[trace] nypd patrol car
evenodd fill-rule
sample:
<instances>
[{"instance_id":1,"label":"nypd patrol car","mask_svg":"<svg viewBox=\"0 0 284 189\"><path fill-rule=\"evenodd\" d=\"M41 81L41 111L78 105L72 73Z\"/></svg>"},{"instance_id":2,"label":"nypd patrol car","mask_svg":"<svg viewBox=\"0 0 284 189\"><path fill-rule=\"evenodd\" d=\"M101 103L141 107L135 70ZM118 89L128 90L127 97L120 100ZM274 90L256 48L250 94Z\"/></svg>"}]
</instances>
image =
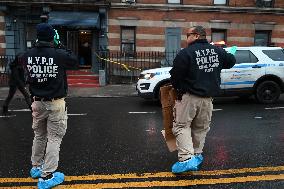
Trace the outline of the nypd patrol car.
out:
<instances>
[{"instance_id":1,"label":"nypd patrol car","mask_svg":"<svg viewBox=\"0 0 284 189\"><path fill-rule=\"evenodd\" d=\"M230 69L223 69L221 73L221 96L238 96L242 98L247 98L254 95L257 101L261 103L274 103L278 100L281 93L284 93L284 52L282 48L278 47L237 47L237 50L235 54L236 59L236 63L234 67ZM159 99L159 91L160 87L170 83L170 73L171 67L165 67L161 68L151 69L141 72L136 88L140 97L147 99ZM224 49L229 50L229 47Z\"/></svg>"}]
</instances>

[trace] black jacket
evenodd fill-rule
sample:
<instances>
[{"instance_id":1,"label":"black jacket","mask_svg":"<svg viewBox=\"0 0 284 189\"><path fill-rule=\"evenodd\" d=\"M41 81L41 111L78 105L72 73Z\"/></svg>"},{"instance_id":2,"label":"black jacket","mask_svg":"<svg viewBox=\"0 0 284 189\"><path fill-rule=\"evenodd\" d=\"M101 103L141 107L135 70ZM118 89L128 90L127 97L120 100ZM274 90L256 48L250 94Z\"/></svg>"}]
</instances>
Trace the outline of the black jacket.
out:
<instances>
[{"instance_id":1,"label":"black jacket","mask_svg":"<svg viewBox=\"0 0 284 189\"><path fill-rule=\"evenodd\" d=\"M228 53L223 49L219 47L214 46L208 43L207 39L198 39L191 44L186 48L182 49L175 58L173 63L173 67L170 71L171 76L171 80L173 87L182 93L188 92L195 95L205 97L210 97L215 96L219 94L221 81L220 76L221 69L228 69L234 66L236 61L234 56Z\"/></svg>"},{"instance_id":2,"label":"black jacket","mask_svg":"<svg viewBox=\"0 0 284 189\"><path fill-rule=\"evenodd\" d=\"M9 77L9 84L10 86L14 86L21 87L21 88L25 87L26 79L27 76L24 67L19 62L19 58L20 54L16 56L16 57L9 65L10 72Z\"/></svg>"},{"instance_id":3,"label":"black jacket","mask_svg":"<svg viewBox=\"0 0 284 189\"><path fill-rule=\"evenodd\" d=\"M64 49L54 48L51 43L45 42L38 42L35 47L29 50L23 54L20 58L21 62L29 73L28 78L29 87L31 95L34 96L48 98L58 98L65 97L67 94L68 86L67 82L66 69L78 69L78 60L76 56L70 51Z\"/></svg>"}]
</instances>

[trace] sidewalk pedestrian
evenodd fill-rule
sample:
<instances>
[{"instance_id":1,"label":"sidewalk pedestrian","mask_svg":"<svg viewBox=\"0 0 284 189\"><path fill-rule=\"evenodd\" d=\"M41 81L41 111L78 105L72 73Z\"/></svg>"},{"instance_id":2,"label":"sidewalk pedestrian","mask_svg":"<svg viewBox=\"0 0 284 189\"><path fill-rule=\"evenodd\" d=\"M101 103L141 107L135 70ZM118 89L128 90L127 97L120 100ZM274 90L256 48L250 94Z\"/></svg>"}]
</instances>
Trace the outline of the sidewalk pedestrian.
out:
<instances>
[{"instance_id":1,"label":"sidewalk pedestrian","mask_svg":"<svg viewBox=\"0 0 284 189\"><path fill-rule=\"evenodd\" d=\"M236 61L234 55L227 53L223 48L210 45L206 39L206 30L201 26L196 26L188 29L187 36L187 41L188 47L181 50L175 58L174 60L173 67L170 71L172 85L177 91L178 95L178 99L175 103L174 111L175 113L175 118L172 129L176 139L178 154L178 160L172 167L172 173L182 173L188 171L194 171L199 169L203 161L202 153L207 133L209 131L213 107L212 102L212 98L219 93L221 81L220 76L221 69L228 69L234 66Z\"/></svg>"},{"instance_id":2,"label":"sidewalk pedestrian","mask_svg":"<svg viewBox=\"0 0 284 189\"><path fill-rule=\"evenodd\" d=\"M30 172L32 178L39 178L37 185L39 189L44 189L53 187L60 184L64 181L64 174L56 171L58 167L60 147L64 135L65 135L67 127L67 111L65 103L65 98L67 95L67 86L66 69L76 69L78 65L77 57L70 51L63 49L55 48L53 41L54 39L55 32L51 25L44 23L36 25L38 39L34 47L24 53L20 58L29 74L28 80L30 93L32 98L32 111L33 122L32 127L34 131L34 137L31 156L32 168Z\"/></svg>"},{"instance_id":3,"label":"sidewalk pedestrian","mask_svg":"<svg viewBox=\"0 0 284 189\"><path fill-rule=\"evenodd\" d=\"M8 115L8 109L9 105L15 94L18 88L23 95L27 104L29 109L31 109L31 102L30 95L25 87L26 81L25 77L26 79L25 71L22 65L19 64L18 60L18 56L16 56L16 58L8 65L9 67L10 72L9 77L9 91L8 95L3 104L2 109L2 114L4 115Z\"/></svg>"}]
</instances>

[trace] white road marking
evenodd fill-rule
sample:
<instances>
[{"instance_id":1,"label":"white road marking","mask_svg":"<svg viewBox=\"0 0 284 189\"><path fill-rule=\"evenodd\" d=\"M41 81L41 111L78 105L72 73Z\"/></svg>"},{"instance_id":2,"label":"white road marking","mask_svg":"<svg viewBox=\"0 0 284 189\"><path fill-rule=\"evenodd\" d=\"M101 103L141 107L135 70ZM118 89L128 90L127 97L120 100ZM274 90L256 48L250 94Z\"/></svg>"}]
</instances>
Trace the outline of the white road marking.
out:
<instances>
[{"instance_id":1,"label":"white road marking","mask_svg":"<svg viewBox=\"0 0 284 189\"><path fill-rule=\"evenodd\" d=\"M127 112L130 114L155 114L157 112Z\"/></svg>"},{"instance_id":2,"label":"white road marking","mask_svg":"<svg viewBox=\"0 0 284 189\"><path fill-rule=\"evenodd\" d=\"M69 116L86 116L88 114L86 113L83 113L79 114L66 114Z\"/></svg>"},{"instance_id":3,"label":"white road marking","mask_svg":"<svg viewBox=\"0 0 284 189\"><path fill-rule=\"evenodd\" d=\"M14 110L10 110L8 111L15 112L30 112L30 109L18 109ZM84 113L74 114L71 113L66 115L71 116L86 116L87 114L88 113ZM10 115L6 116L2 115L1 117L13 117L17 115Z\"/></svg>"},{"instance_id":4,"label":"white road marking","mask_svg":"<svg viewBox=\"0 0 284 189\"><path fill-rule=\"evenodd\" d=\"M29 111L30 112L32 110L28 109L17 109L15 110L11 110L9 111L18 112L28 112Z\"/></svg>"},{"instance_id":5,"label":"white road marking","mask_svg":"<svg viewBox=\"0 0 284 189\"><path fill-rule=\"evenodd\" d=\"M269 108L264 108L267 110L282 109L284 109L284 107L273 107Z\"/></svg>"},{"instance_id":6,"label":"white road marking","mask_svg":"<svg viewBox=\"0 0 284 189\"><path fill-rule=\"evenodd\" d=\"M154 131L154 129L153 129L148 129L144 131L149 132Z\"/></svg>"},{"instance_id":7,"label":"white road marking","mask_svg":"<svg viewBox=\"0 0 284 189\"><path fill-rule=\"evenodd\" d=\"M213 111L220 111L224 109L222 109L213 109Z\"/></svg>"},{"instance_id":8,"label":"white road marking","mask_svg":"<svg viewBox=\"0 0 284 189\"><path fill-rule=\"evenodd\" d=\"M6 118L15 117L17 115L0 115L0 118Z\"/></svg>"},{"instance_id":9,"label":"white road marking","mask_svg":"<svg viewBox=\"0 0 284 189\"><path fill-rule=\"evenodd\" d=\"M157 112L127 112L130 114L154 114ZM213 109L213 111L220 111L224 109L222 109Z\"/></svg>"},{"instance_id":10,"label":"white road marking","mask_svg":"<svg viewBox=\"0 0 284 189\"><path fill-rule=\"evenodd\" d=\"M257 116L253 118L257 119L261 119L263 118L259 116Z\"/></svg>"},{"instance_id":11,"label":"white road marking","mask_svg":"<svg viewBox=\"0 0 284 189\"><path fill-rule=\"evenodd\" d=\"M121 96L111 95L90 95L90 97L103 98L114 98L119 97Z\"/></svg>"}]
</instances>

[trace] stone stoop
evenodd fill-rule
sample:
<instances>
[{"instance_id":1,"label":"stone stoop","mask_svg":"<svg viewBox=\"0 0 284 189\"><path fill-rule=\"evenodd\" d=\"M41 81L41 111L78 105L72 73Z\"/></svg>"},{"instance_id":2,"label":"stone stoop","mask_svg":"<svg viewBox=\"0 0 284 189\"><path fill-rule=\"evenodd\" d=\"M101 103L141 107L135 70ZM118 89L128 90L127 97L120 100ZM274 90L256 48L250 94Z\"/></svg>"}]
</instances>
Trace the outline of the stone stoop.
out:
<instances>
[{"instance_id":1,"label":"stone stoop","mask_svg":"<svg viewBox=\"0 0 284 189\"><path fill-rule=\"evenodd\" d=\"M68 86L71 87L83 87L88 88L99 87L99 75L95 74L94 74L89 70L68 70L67 72L67 76Z\"/></svg>"}]
</instances>

